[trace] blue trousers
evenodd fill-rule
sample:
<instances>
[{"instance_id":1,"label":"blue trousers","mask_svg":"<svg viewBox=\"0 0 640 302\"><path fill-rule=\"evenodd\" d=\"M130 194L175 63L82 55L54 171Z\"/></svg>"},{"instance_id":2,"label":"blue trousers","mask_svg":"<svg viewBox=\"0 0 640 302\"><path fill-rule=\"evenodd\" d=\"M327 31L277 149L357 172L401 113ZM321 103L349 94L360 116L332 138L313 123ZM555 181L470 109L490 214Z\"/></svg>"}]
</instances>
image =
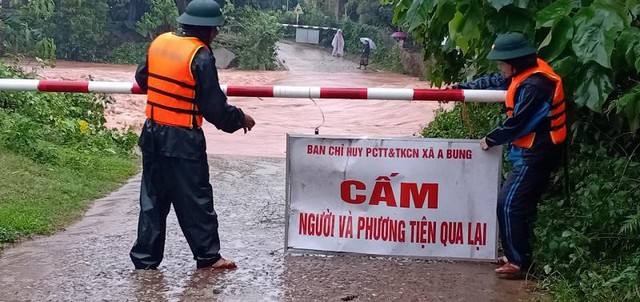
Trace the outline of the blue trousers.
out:
<instances>
[{"instance_id":1,"label":"blue trousers","mask_svg":"<svg viewBox=\"0 0 640 302\"><path fill-rule=\"evenodd\" d=\"M524 271L528 270L532 263L532 249L531 240L533 233L533 228L537 212L537 206L548 183L552 168L539 165L529 165L524 164L515 166L509 174L501 189L497 206L497 214L500 231L500 240L506 256L510 262L519 266Z\"/></svg>"}]
</instances>

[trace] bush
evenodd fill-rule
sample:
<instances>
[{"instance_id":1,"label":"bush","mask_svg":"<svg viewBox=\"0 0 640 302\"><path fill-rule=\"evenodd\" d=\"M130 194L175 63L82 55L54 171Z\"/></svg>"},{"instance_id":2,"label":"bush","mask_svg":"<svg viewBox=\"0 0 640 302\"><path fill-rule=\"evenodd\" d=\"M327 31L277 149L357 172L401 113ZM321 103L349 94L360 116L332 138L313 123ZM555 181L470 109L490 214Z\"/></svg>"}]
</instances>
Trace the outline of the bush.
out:
<instances>
[{"instance_id":1,"label":"bush","mask_svg":"<svg viewBox=\"0 0 640 302\"><path fill-rule=\"evenodd\" d=\"M572 184L571 204L567 204L562 191L563 178L558 175L554 178L552 189L547 199L539 208L539 220L536 227L536 261L542 266L539 271L550 279L545 284L553 290L558 300L572 300L576 298L588 301L621 300L636 301L640 296L640 235L640 209L638 205L640 198L640 162L629 157L620 156L593 145L577 144L571 154L570 179L576 183Z\"/></svg>"},{"instance_id":2,"label":"bush","mask_svg":"<svg viewBox=\"0 0 640 302\"><path fill-rule=\"evenodd\" d=\"M105 127L104 105L110 100L103 95L59 93L50 93L0 92L0 145L7 149L30 158L36 162L55 164L59 158L58 149L64 147L87 153L122 154L130 154L136 142L136 135L130 131L122 135L115 130L110 130ZM13 69L0 65L0 75L6 78L23 78L25 75Z\"/></svg>"},{"instance_id":3,"label":"bush","mask_svg":"<svg viewBox=\"0 0 640 302\"><path fill-rule=\"evenodd\" d=\"M125 42L113 50L105 59L106 62L118 64L137 64L141 62L145 57L149 46L149 42Z\"/></svg>"},{"instance_id":4,"label":"bush","mask_svg":"<svg viewBox=\"0 0 640 302\"><path fill-rule=\"evenodd\" d=\"M220 38L214 41L214 45L228 48L237 55L238 64L238 68L242 69L259 70L272 70L276 69L276 43L281 37L282 26L278 22L276 17L264 12L247 7L229 12L226 26L222 28L223 32Z\"/></svg>"},{"instance_id":5,"label":"bush","mask_svg":"<svg viewBox=\"0 0 640 302\"><path fill-rule=\"evenodd\" d=\"M151 4L150 11L145 13L142 17L136 24L136 30L139 34L152 40L158 35L165 32L174 31L177 27L176 19L178 16L178 12L174 0L152 0Z\"/></svg>"},{"instance_id":6,"label":"bush","mask_svg":"<svg viewBox=\"0 0 640 302\"><path fill-rule=\"evenodd\" d=\"M427 127L423 129L422 137L438 138L475 139L480 139L492 130L494 126L498 124L501 119L500 109L502 105L498 104L459 103L456 103L451 111L443 108L437 109L435 118Z\"/></svg>"},{"instance_id":7,"label":"bush","mask_svg":"<svg viewBox=\"0 0 640 302\"><path fill-rule=\"evenodd\" d=\"M571 182L571 203L566 203L564 192L564 178L562 172L552 174L551 187L539 207L538 218L535 228L534 260L536 269L535 274L541 276L541 287L551 290L556 301L638 301L640 297L640 224L640 163L637 152L639 145L631 146L630 133L618 133L592 120L602 121L603 117L580 113L572 115L574 134L579 134L571 142L569 156L570 160L569 171ZM456 104L451 111L439 110L434 120L423 131L424 137L457 138L480 138L490 131L501 119L498 104ZM508 162L503 166L508 170Z\"/></svg>"},{"instance_id":8,"label":"bush","mask_svg":"<svg viewBox=\"0 0 640 302\"><path fill-rule=\"evenodd\" d=\"M105 0L80 1L74 0L59 0L57 4L49 25L44 27L50 37L54 39L56 47L57 58L69 60L92 61L100 61L106 54L109 49L109 45L106 45L109 7Z\"/></svg>"}]
</instances>

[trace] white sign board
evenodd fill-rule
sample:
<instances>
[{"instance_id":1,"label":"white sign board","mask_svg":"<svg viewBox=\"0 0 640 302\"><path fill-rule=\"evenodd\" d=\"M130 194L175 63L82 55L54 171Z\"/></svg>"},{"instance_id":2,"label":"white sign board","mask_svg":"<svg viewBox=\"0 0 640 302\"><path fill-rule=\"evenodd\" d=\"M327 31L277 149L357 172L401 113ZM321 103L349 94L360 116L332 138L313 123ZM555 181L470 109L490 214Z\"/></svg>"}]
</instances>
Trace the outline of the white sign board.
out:
<instances>
[{"instance_id":1,"label":"white sign board","mask_svg":"<svg viewBox=\"0 0 640 302\"><path fill-rule=\"evenodd\" d=\"M311 29L297 28L296 31L296 41L297 43L301 43L318 44L319 42L319 30Z\"/></svg>"},{"instance_id":2,"label":"white sign board","mask_svg":"<svg viewBox=\"0 0 640 302\"><path fill-rule=\"evenodd\" d=\"M324 251L347 252L382 255L488 260L497 258L497 240L496 205L498 192L501 157L500 147L483 152L476 140L445 140L410 138L380 139L287 135L287 215L286 248Z\"/></svg>"}]
</instances>

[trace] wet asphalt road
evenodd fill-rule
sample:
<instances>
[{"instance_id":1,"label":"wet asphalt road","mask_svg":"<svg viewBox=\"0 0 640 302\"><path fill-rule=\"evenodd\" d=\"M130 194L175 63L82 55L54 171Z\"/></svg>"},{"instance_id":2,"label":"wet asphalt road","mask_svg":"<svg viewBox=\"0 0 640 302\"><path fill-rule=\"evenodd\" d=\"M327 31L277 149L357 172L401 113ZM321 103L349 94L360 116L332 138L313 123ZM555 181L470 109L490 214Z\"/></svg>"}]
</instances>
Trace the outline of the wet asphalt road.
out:
<instances>
[{"instance_id":1,"label":"wet asphalt road","mask_svg":"<svg viewBox=\"0 0 640 302\"><path fill-rule=\"evenodd\" d=\"M219 216L223 256L238 261L239 269L227 271L196 270L189 248L181 233L173 212L169 216L165 259L158 271L135 271L128 257L128 251L135 239L138 208L139 176L132 178L120 189L97 201L85 218L57 235L34 239L7 250L0 259L0 301L346 301L350 299L354 301L517 301L527 297L525 283L501 280L492 275L492 264L437 261L348 255L312 255L284 253L284 210L285 160L280 158L238 157L225 155L210 157L211 174L216 210Z\"/></svg>"}]
</instances>

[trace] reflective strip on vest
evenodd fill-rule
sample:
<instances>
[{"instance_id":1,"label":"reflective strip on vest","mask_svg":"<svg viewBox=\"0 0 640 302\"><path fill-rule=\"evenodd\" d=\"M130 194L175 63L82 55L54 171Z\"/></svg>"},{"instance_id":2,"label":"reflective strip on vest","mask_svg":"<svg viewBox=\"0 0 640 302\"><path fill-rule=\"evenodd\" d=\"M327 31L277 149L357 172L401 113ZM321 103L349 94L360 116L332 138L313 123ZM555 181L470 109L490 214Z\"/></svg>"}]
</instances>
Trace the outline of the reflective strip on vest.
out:
<instances>
[{"instance_id":1,"label":"reflective strip on vest","mask_svg":"<svg viewBox=\"0 0 640 302\"><path fill-rule=\"evenodd\" d=\"M191 72L191 64L196 53L201 47L205 47L204 43L194 37L179 37L172 33L166 33L159 36L154 40L149 48L147 65L149 70L146 113L147 117L160 124L192 128L193 126L202 127L202 117L195 103L195 80Z\"/></svg>"},{"instance_id":2,"label":"reflective strip on vest","mask_svg":"<svg viewBox=\"0 0 640 302\"><path fill-rule=\"evenodd\" d=\"M556 84L551 107L547 118L550 122L549 128L551 140L555 144L561 144L566 138L567 133L564 95L561 77L555 73L551 67L544 60L537 59L538 66L527 70L515 76L512 81L507 91L507 95L505 101L505 105L507 109L507 115L512 118L515 105L516 90L523 81L530 76L536 73L542 74L551 80ZM529 148L533 145L535 138L535 132L532 132L519 138L512 142L513 145L523 148Z\"/></svg>"}]
</instances>

